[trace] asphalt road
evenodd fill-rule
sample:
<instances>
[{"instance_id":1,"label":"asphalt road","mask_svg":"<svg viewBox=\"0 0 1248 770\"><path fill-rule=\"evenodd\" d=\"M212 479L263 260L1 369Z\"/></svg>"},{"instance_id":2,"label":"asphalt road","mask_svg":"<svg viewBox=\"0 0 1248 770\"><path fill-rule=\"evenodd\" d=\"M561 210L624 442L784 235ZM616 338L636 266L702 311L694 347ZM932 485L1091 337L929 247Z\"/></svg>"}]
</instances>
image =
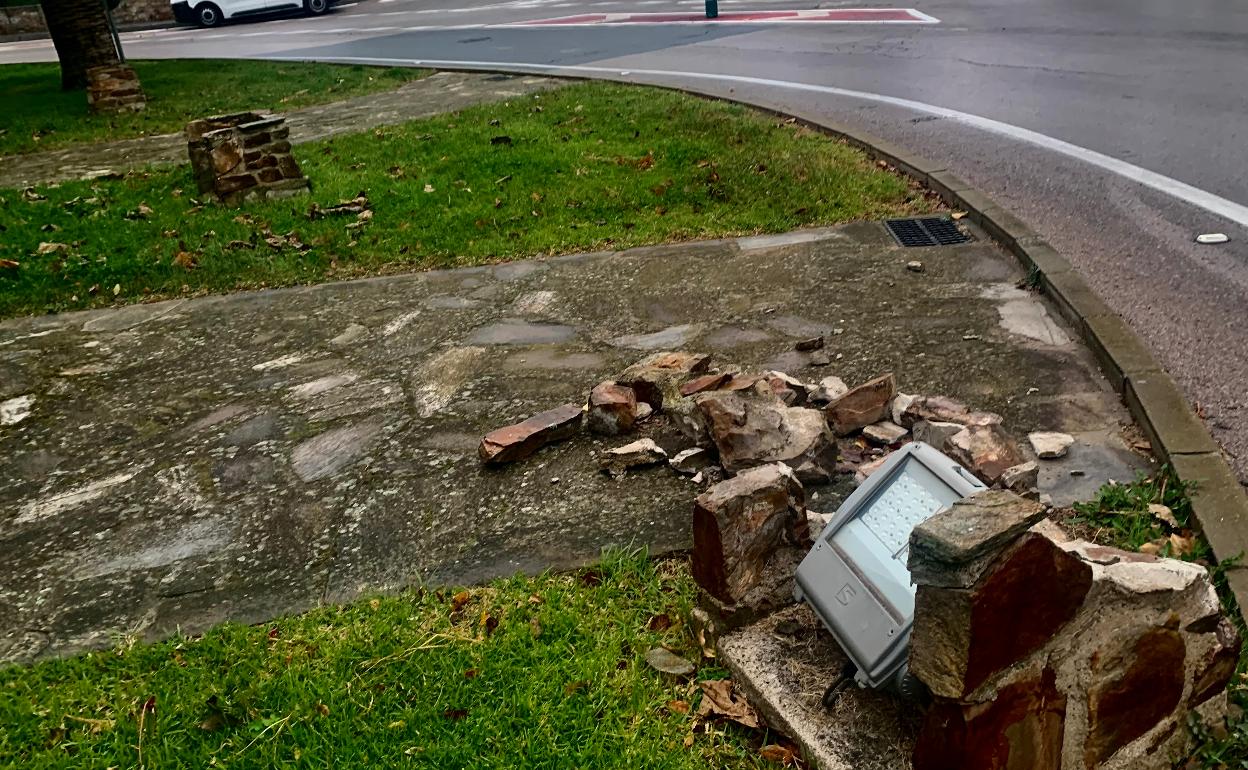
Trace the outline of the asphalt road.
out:
<instances>
[{"instance_id":1,"label":"asphalt road","mask_svg":"<svg viewBox=\"0 0 1248 770\"><path fill-rule=\"evenodd\" d=\"M295 18L229 26L219 30L160 30L123 36L131 57L274 57L541 68L556 73L699 88L797 113L832 117L934 158L1009 208L1064 253L1112 308L1129 321L1198 407L1242 479L1248 482L1248 173L1248 98L1248 5L1232 0L1103 0L1095 4L1073 0L938 0L914 6L939 24L648 24L518 28L509 24L572 14L699 11L703 0L522 0L452 4L444 0L362 0L318 19ZM721 11L851 7L849 3L778 0L721 0ZM55 58L49 45L36 41L0 46L0 62ZM1197 246L1194 235L1217 231L1233 239L1221 246Z\"/></svg>"}]
</instances>

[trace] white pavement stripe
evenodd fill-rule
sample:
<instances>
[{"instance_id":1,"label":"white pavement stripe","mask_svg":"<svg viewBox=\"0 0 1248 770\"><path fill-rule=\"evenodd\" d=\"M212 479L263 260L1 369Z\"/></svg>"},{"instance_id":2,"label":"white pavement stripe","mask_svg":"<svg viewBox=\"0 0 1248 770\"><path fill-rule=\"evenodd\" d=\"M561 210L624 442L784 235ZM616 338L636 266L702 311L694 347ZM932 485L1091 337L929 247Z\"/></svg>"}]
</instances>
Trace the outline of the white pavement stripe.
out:
<instances>
[{"instance_id":1,"label":"white pavement stripe","mask_svg":"<svg viewBox=\"0 0 1248 770\"><path fill-rule=\"evenodd\" d=\"M1248 227L1248 207L1178 180L1077 145L1028 129L980 116L908 99L830 86L747 76L667 70L610 68L585 65L547 65L530 63L361 57L318 57L317 61L352 63L395 64L433 68L476 69L534 74L561 75L596 74L622 80L633 76L707 81L751 85L847 97L900 107L946 119L1043 148L1085 162L1224 218L1241 226ZM277 56L267 59L301 61L307 59Z\"/></svg>"}]
</instances>

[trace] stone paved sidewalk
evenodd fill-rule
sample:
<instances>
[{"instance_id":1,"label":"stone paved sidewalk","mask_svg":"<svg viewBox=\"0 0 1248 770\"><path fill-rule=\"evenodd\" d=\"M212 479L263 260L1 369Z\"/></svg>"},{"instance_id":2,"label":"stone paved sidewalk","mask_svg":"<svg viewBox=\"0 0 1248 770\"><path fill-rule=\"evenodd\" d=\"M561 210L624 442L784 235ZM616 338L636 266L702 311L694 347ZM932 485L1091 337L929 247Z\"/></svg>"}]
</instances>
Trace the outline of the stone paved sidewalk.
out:
<instances>
[{"instance_id":1,"label":"stone paved sidewalk","mask_svg":"<svg viewBox=\"0 0 1248 770\"><path fill-rule=\"evenodd\" d=\"M502 470L483 470L474 450L484 432L570 400L657 348L709 352L727 365L778 368L812 381L834 373L853 385L886 370L896 371L902 391L945 394L1003 415L1010 431L1063 430L1080 439L1066 459L1045 463L1040 485L1061 501L1088 494L1107 478L1129 478L1135 459L1119 436L1126 414L1081 349L1032 294L1013 287L1020 274L1010 258L984 240L947 248L900 249L875 222L826 230L575 256L0 322L0 537L0 660L23 660L107 644L122 633L155 638L178 629L193 633L226 619L254 622L319 604L420 583L458 583L591 562L604 546L635 544L657 552L688 547L693 484L660 467L613 481L596 470L593 453L611 444L583 435ZM827 333L834 364L815 368L794 342ZM659 419L646 431L669 450L680 448L676 434ZM845 490L824 488L813 499L814 510L833 510ZM909 272L907 260L923 259L927 272Z\"/></svg>"},{"instance_id":2,"label":"stone paved sidewalk","mask_svg":"<svg viewBox=\"0 0 1248 770\"><path fill-rule=\"evenodd\" d=\"M285 112L293 143L314 141L338 134L363 131L380 125L390 125L462 109L485 102L498 101L561 86L561 82L543 78L490 74L441 72L406 84L398 89ZM0 187L19 187L81 178L89 173L104 170L120 173L153 165L187 163L186 139L181 132L106 143L74 146L63 149L24 155L0 157Z\"/></svg>"}]
</instances>

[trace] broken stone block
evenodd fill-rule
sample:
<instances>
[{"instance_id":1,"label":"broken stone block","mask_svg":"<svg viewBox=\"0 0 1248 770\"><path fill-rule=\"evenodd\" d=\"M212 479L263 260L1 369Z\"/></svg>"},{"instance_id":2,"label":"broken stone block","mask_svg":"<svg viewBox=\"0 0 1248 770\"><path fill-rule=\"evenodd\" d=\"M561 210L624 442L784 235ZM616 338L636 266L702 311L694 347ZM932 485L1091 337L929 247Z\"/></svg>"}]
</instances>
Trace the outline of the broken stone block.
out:
<instances>
[{"instance_id":1,"label":"broken stone block","mask_svg":"<svg viewBox=\"0 0 1248 770\"><path fill-rule=\"evenodd\" d=\"M733 377L733 373L720 373L703 375L690 380L680 386L679 391L682 396L690 396L697 393L719 389Z\"/></svg>"},{"instance_id":2,"label":"broken stone block","mask_svg":"<svg viewBox=\"0 0 1248 770\"><path fill-rule=\"evenodd\" d=\"M943 451L949 439L964 429L961 423L920 420L914 423L911 431L913 438L917 441L921 441Z\"/></svg>"},{"instance_id":3,"label":"broken stone block","mask_svg":"<svg viewBox=\"0 0 1248 770\"><path fill-rule=\"evenodd\" d=\"M839 398L848 392L848 386L838 377L831 376L821 379L817 387L810 392L808 400L814 403L827 404Z\"/></svg>"},{"instance_id":4,"label":"broken stone block","mask_svg":"<svg viewBox=\"0 0 1248 770\"><path fill-rule=\"evenodd\" d=\"M799 380L779 371L770 371L764 374L763 378L768 384L773 394L790 406L798 406L806 404L809 386Z\"/></svg>"},{"instance_id":5,"label":"broken stone block","mask_svg":"<svg viewBox=\"0 0 1248 770\"><path fill-rule=\"evenodd\" d=\"M896 393L895 377L889 372L849 391L829 404L826 411L828 422L837 436L847 435L883 419L888 416L891 403Z\"/></svg>"},{"instance_id":6,"label":"broken stone block","mask_svg":"<svg viewBox=\"0 0 1248 770\"><path fill-rule=\"evenodd\" d=\"M497 465L523 459L547 444L566 439L575 434L582 420L582 406L577 403L570 403L538 414L520 423L495 430L483 438L478 450L479 458L487 464Z\"/></svg>"},{"instance_id":7,"label":"broken stone block","mask_svg":"<svg viewBox=\"0 0 1248 770\"><path fill-rule=\"evenodd\" d=\"M745 471L733 478L715 485L697 497L694 504L692 573L698 584L713 597L725 603L735 604L761 583L766 565L776 551L783 546L804 544L808 535L803 487L789 467L779 462Z\"/></svg>"},{"instance_id":8,"label":"broken stone block","mask_svg":"<svg viewBox=\"0 0 1248 770\"><path fill-rule=\"evenodd\" d=\"M191 168L199 193L213 195L226 205L237 205L251 198L285 198L307 193L311 186L290 153L289 130L283 117L252 112L243 112L195 120L187 124L185 131Z\"/></svg>"},{"instance_id":9,"label":"broken stone block","mask_svg":"<svg viewBox=\"0 0 1248 770\"><path fill-rule=\"evenodd\" d=\"M997 484L1006 470L1022 463L1026 460L1015 443L998 424L971 425L949 438L944 447L944 451L990 486Z\"/></svg>"},{"instance_id":10,"label":"broken stone block","mask_svg":"<svg viewBox=\"0 0 1248 770\"><path fill-rule=\"evenodd\" d=\"M895 424L902 425L903 421L903 416L906 410L918 397L917 395L904 394L899 392L894 398L890 406L890 416Z\"/></svg>"},{"instance_id":11,"label":"broken stone block","mask_svg":"<svg viewBox=\"0 0 1248 770\"><path fill-rule=\"evenodd\" d=\"M908 430L890 421L883 421L863 428L863 436L872 443L887 446L897 443L908 434Z\"/></svg>"},{"instance_id":12,"label":"broken stone block","mask_svg":"<svg viewBox=\"0 0 1248 770\"><path fill-rule=\"evenodd\" d=\"M640 401L636 406L635 411L635 422L642 422L651 416L654 411L650 405Z\"/></svg>"},{"instance_id":13,"label":"broken stone block","mask_svg":"<svg viewBox=\"0 0 1248 770\"><path fill-rule=\"evenodd\" d=\"M669 465L678 472L689 475L695 474L714 463L714 458L711 452L704 448L698 447L693 447L681 451L669 460Z\"/></svg>"},{"instance_id":14,"label":"broken stone block","mask_svg":"<svg viewBox=\"0 0 1248 770\"><path fill-rule=\"evenodd\" d=\"M659 464L667 461L668 457L665 451L649 438L643 438L625 445L607 450L601 454L599 463L601 470L614 477L622 476L629 469Z\"/></svg>"},{"instance_id":15,"label":"broken stone block","mask_svg":"<svg viewBox=\"0 0 1248 770\"><path fill-rule=\"evenodd\" d=\"M985 412L972 412L966 405L945 396L918 396L912 398L894 413L894 421L906 428L913 428L915 423L919 421L955 423L965 426L976 425L1001 424L1002 418L997 414Z\"/></svg>"},{"instance_id":16,"label":"broken stone block","mask_svg":"<svg viewBox=\"0 0 1248 770\"><path fill-rule=\"evenodd\" d=\"M1028 435L1028 440L1037 456L1042 459L1056 459L1065 456L1069 448L1074 442L1074 438L1068 434L1057 432L1033 432Z\"/></svg>"},{"instance_id":17,"label":"broken stone block","mask_svg":"<svg viewBox=\"0 0 1248 770\"><path fill-rule=\"evenodd\" d=\"M1029 461L1007 469L1002 475L1000 483L1003 488L1021 495L1026 495L1034 492L1038 484L1039 466L1036 461Z\"/></svg>"},{"instance_id":18,"label":"broken stone block","mask_svg":"<svg viewBox=\"0 0 1248 770\"><path fill-rule=\"evenodd\" d=\"M1057 690L1054 670L1046 668L1002 689L991 702L971 708L947 701L937 701L929 710L914 749L913 764L917 770L1060 770L1067 704L1065 696Z\"/></svg>"},{"instance_id":19,"label":"broken stone block","mask_svg":"<svg viewBox=\"0 0 1248 770\"><path fill-rule=\"evenodd\" d=\"M860 485L870 476L882 467L888 456L887 454L861 464L854 471L856 484Z\"/></svg>"},{"instance_id":20,"label":"broken stone block","mask_svg":"<svg viewBox=\"0 0 1248 770\"><path fill-rule=\"evenodd\" d=\"M105 113L129 111L142 111L146 105L146 98L134 69L128 64L120 63L87 67L85 74L87 82L87 100L91 113Z\"/></svg>"},{"instance_id":21,"label":"broken stone block","mask_svg":"<svg viewBox=\"0 0 1248 770\"><path fill-rule=\"evenodd\" d=\"M804 482L827 481L835 468L836 452L835 441L819 411L797 407L788 407L776 401L752 395L729 392L718 392L701 396L697 402L724 469L731 473L770 463L783 462L793 468Z\"/></svg>"},{"instance_id":22,"label":"broken stone block","mask_svg":"<svg viewBox=\"0 0 1248 770\"><path fill-rule=\"evenodd\" d=\"M967 588L975 583L1004 547L1042 520L1045 509L1040 504L1004 490L985 490L958 501L915 526L909 538L908 568L916 584L941 587Z\"/></svg>"},{"instance_id":23,"label":"broken stone block","mask_svg":"<svg viewBox=\"0 0 1248 770\"><path fill-rule=\"evenodd\" d=\"M654 354L631 366L615 381L619 384L631 388L634 392L637 400L648 404L655 410L663 409L665 400L673 401L680 398L680 384L693 375L705 373L711 360L709 356L678 351L674 352L669 351Z\"/></svg>"},{"instance_id":24,"label":"broken stone block","mask_svg":"<svg viewBox=\"0 0 1248 770\"><path fill-rule=\"evenodd\" d=\"M804 541L801 546L783 546L775 550L766 561L754 586L733 602L726 602L700 589L698 603L717 634L729 633L744 626L755 622L779 610L796 603L794 596L795 583L794 574L809 549Z\"/></svg>"},{"instance_id":25,"label":"broken stone block","mask_svg":"<svg viewBox=\"0 0 1248 770\"><path fill-rule=\"evenodd\" d=\"M1003 555L971 588L940 587L918 582L916 605L923 604L923 613L916 612L912 638L910 669L936 695L947 698L963 698L1003 669L1020 662L1041 648L1076 616L1092 584L1092 573L1088 565L1039 534L1025 534L1007 555Z\"/></svg>"},{"instance_id":26,"label":"broken stone block","mask_svg":"<svg viewBox=\"0 0 1248 770\"><path fill-rule=\"evenodd\" d=\"M794 346L795 350L801 352L809 352L821 349L825 346L825 339L822 335L797 342Z\"/></svg>"},{"instance_id":27,"label":"broken stone block","mask_svg":"<svg viewBox=\"0 0 1248 770\"><path fill-rule=\"evenodd\" d=\"M637 418L637 399L632 389L606 380L594 387L590 394L586 416L586 426L592 432L604 435L616 435L629 431L633 426Z\"/></svg>"},{"instance_id":28,"label":"broken stone block","mask_svg":"<svg viewBox=\"0 0 1248 770\"><path fill-rule=\"evenodd\" d=\"M676 401L668 401L665 411L672 423L680 432L683 436L696 446L704 448L714 446L705 417L698 404L700 394L695 394L694 398L682 398Z\"/></svg>"}]
</instances>

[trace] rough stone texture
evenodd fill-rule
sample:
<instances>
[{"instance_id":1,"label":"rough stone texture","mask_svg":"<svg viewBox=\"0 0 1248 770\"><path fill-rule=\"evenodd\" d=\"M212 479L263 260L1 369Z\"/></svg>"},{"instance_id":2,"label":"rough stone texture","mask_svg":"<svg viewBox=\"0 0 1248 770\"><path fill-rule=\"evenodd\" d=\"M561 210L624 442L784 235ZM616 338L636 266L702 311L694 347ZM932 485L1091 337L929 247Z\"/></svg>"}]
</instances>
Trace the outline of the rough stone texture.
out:
<instances>
[{"instance_id":1,"label":"rough stone texture","mask_svg":"<svg viewBox=\"0 0 1248 770\"><path fill-rule=\"evenodd\" d=\"M724 392L700 396L697 403L719 455L721 464L730 474L768 463L783 462L795 470L803 482L820 482L829 480L836 458L836 445L822 414L816 410L787 406L775 400L750 394Z\"/></svg>"},{"instance_id":2,"label":"rough stone texture","mask_svg":"<svg viewBox=\"0 0 1248 770\"><path fill-rule=\"evenodd\" d=\"M1003 488L1021 495L1034 491L1037 486L1039 478L1039 464L1035 461L1029 461L1007 469L1002 475L1000 483Z\"/></svg>"},{"instance_id":3,"label":"rough stone texture","mask_svg":"<svg viewBox=\"0 0 1248 770\"><path fill-rule=\"evenodd\" d=\"M916 582L932 586L965 588L973 585L1004 546L1017 538L1043 518L1044 505L1020 497L1012 492L999 490L986 490L959 501L917 525L911 532L908 566Z\"/></svg>"},{"instance_id":4,"label":"rough stone texture","mask_svg":"<svg viewBox=\"0 0 1248 770\"><path fill-rule=\"evenodd\" d=\"M758 580L749 590L732 602L723 601L700 589L698 603L708 627L709 636L714 639L760 620L772 613L794 604L795 571L809 550L809 544L804 542L798 546L781 546L772 553L762 568Z\"/></svg>"},{"instance_id":5,"label":"rough stone texture","mask_svg":"<svg viewBox=\"0 0 1248 770\"><path fill-rule=\"evenodd\" d=\"M883 421L863 428L863 436L873 443L888 446L901 441L910 431L890 421Z\"/></svg>"},{"instance_id":6,"label":"rough stone texture","mask_svg":"<svg viewBox=\"0 0 1248 770\"><path fill-rule=\"evenodd\" d=\"M338 102L298 109L285 114L291 143L297 144L453 111L485 102L513 98L558 87L560 82L537 77L443 72L408 83L395 90L362 96ZM22 155L0 157L0 187L21 187L79 178L104 169L119 174L153 165L183 164L187 162L186 138L182 132L76 146Z\"/></svg>"},{"instance_id":7,"label":"rough stone texture","mask_svg":"<svg viewBox=\"0 0 1248 770\"><path fill-rule=\"evenodd\" d=\"M620 476L630 469L654 465L667 461L668 457L665 451L651 438L643 438L622 446L613 448L603 452L599 459L600 468L611 476Z\"/></svg>"},{"instance_id":8,"label":"rough stone texture","mask_svg":"<svg viewBox=\"0 0 1248 770\"><path fill-rule=\"evenodd\" d=\"M817 387L809 393L809 401L819 404L827 404L839 398L849 391L848 387L838 376L828 376L820 379Z\"/></svg>"},{"instance_id":9,"label":"rough stone texture","mask_svg":"<svg viewBox=\"0 0 1248 770\"><path fill-rule=\"evenodd\" d=\"M146 98L134 69L126 63L109 64L87 68L87 101L92 113L110 113L128 111L142 111L146 106Z\"/></svg>"},{"instance_id":10,"label":"rough stone texture","mask_svg":"<svg viewBox=\"0 0 1248 770\"><path fill-rule=\"evenodd\" d=\"M1028 434L1028 440L1037 457L1044 459L1055 459L1065 456L1070 447L1074 442L1074 437L1068 434L1057 432L1035 432Z\"/></svg>"},{"instance_id":11,"label":"rough stone texture","mask_svg":"<svg viewBox=\"0 0 1248 770\"><path fill-rule=\"evenodd\" d=\"M717 484L695 499L693 515L693 542L692 573L698 584L712 596L726 603L737 603L760 583L765 566L777 549L785 545L796 545L806 541L808 534L805 512L805 495L801 484L787 466L777 463L745 471L734 478Z\"/></svg>"},{"instance_id":12,"label":"rough stone texture","mask_svg":"<svg viewBox=\"0 0 1248 770\"><path fill-rule=\"evenodd\" d=\"M682 397L680 386L692 376L705 372L710 364L710 357L706 355L678 351L657 353L629 367L617 378L617 382L632 389L638 401L646 403L656 410L661 410L665 404L679 401Z\"/></svg>"},{"instance_id":13,"label":"rough stone texture","mask_svg":"<svg viewBox=\"0 0 1248 770\"><path fill-rule=\"evenodd\" d=\"M679 391L682 396L690 396L694 394L706 391L718 389L729 381L734 376L730 373L716 373L696 377L681 385Z\"/></svg>"},{"instance_id":14,"label":"rough stone texture","mask_svg":"<svg viewBox=\"0 0 1248 770\"><path fill-rule=\"evenodd\" d=\"M492 431L483 438L478 449L478 457L487 464L502 464L516 461L529 456L545 445L570 438L578 430L582 416L582 407L576 403L569 403L540 413L519 423Z\"/></svg>"},{"instance_id":15,"label":"rough stone texture","mask_svg":"<svg viewBox=\"0 0 1248 770\"><path fill-rule=\"evenodd\" d=\"M849 391L829 404L826 411L828 422L837 435L847 435L878 421L889 415L892 400L896 394L896 381L892 374L888 373L867 382Z\"/></svg>"},{"instance_id":16,"label":"rough stone texture","mask_svg":"<svg viewBox=\"0 0 1248 770\"><path fill-rule=\"evenodd\" d=\"M632 428L637 418L637 400L632 388L618 385L611 381L604 381L593 388L589 396L586 417L586 426L592 432L603 435L616 435L626 432Z\"/></svg>"},{"instance_id":17,"label":"rough stone texture","mask_svg":"<svg viewBox=\"0 0 1248 770\"><path fill-rule=\"evenodd\" d=\"M845 690L831 711L819 703L824 688L838 677L847 661L844 653L806 604L786 608L750 625L721 637L718 642L718 661L732 673L733 680L772 728L798 742L807 761L820 770L909 770L917 727L917 709L892 694L856 688ZM957 770L974 770L968 765Z\"/></svg>"},{"instance_id":18,"label":"rough stone texture","mask_svg":"<svg viewBox=\"0 0 1248 770\"><path fill-rule=\"evenodd\" d=\"M715 460L710 451L700 447L692 447L681 451L672 457L669 463L673 469L681 473L694 474L706 467L713 464Z\"/></svg>"},{"instance_id":19,"label":"rough stone texture","mask_svg":"<svg viewBox=\"0 0 1248 770\"><path fill-rule=\"evenodd\" d=\"M946 446L949 439L963 430L964 426L959 423L921 420L914 423L911 429L912 436L917 441L921 441L941 450Z\"/></svg>"},{"instance_id":20,"label":"rough stone texture","mask_svg":"<svg viewBox=\"0 0 1248 770\"><path fill-rule=\"evenodd\" d=\"M951 521L968 507L953 506L935 527L914 536L929 547L910 554L918 589L911 649L911 671L929 686L935 699L914 755L916 768L1098 768L1162 770L1185 750L1189 734L1185 726L1192 714L1208 724L1225 715L1226 699L1218 696L1232 672L1241 641L1220 615L1218 601L1207 571L1201 566L1052 536L1043 521L1015 538L1000 539L1001 532L1016 533L1018 524L992 526L978 510L960 527ZM979 573L968 572L961 558L942 558L952 554L990 565ZM1009 499L1009 492L992 491L975 496Z\"/></svg>"},{"instance_id":21,"label":"rough stone texture","mask_svg":"<svg viewBox=\"0 0 1248 770\"><path fill-rule=\"evenodd\" d=\"M911 428L919 421L955 423L963 425L970 414L970 410L965 404L943 396L908 396L899 406L893 420L904 427Z\"/></svg>"},{"instance_id":22,"label":"rough stone texture","mask_svg":"<svg viewBox=\"0 0 1248 770\"><path fill-rule=\"evenodd\" d=\"M910 668L938 696L958 699L974 691L989 678L1041 648L1075 617L1091 586L1092 575L1090 567L1043 536L1029 533L970 589L937 587L920 583L917 602L923 603L924 611L916 614Z\"/></svg>"},{"instance_id":23,"label":"rough stone texture","mask_svg":"<svg viewBox=\"0 0 1248 770\"><path fill-rule=\"evenodd\" d=\"M1002 688L990 702L972 710L947 701L939 701L931 707L914 750L914 766L926 770L1060 770L1066 705L1066 697L1057 690L1054 671L1046 667L1038 673Z\"/></svg>"},{"instance_id":24,"label":"rough stone texture","mask_svg":"<svg viewBox=\"0 0 1248 770\"><path fill-rule=\"evenodd\" d=\"M604 344L617 336L678 324L704 324L695 348L754 371L788 367L774 361L804 336L772 329L760 307L798 307L813 325L847 328L836 340L842 377L864 382L886 361L905 361L907 388L950 395L1003 414L1012 430L1059 429L1102 444L1117 463L1085 464L1086 477L1071 477L1063 463L1085 460L1073 451L1041 479L1041 490L1058 498L1072 486L1132 477L1139 461L1120 439L1121 407L1099 379L1091 355L1075 346L1037 348L999 330L997 301L980 296L984 287L1020 279L1013 260L985 241L931 249L925 280L890 286L889 265L906 256L877 223L801 232L802 243L744 251L731 240L487 266L0 321L0 401L31 396L30 416L0 430L0 553L0 659L25 660L112 644L118 633L153 639L176 631L199 633L222 619L253 623L321 604L415 585L463 584L595 562L605 545L646 545L653 554L690 548L690 481L664 469L609 480L591 459L604 447L586 432L515 464L485 469L474 456L482 435L558 404L585 401L587 388L626 369L640 354ZM543 319L567 328L557 340L532 327L470 343L477 331L516 316L515 302L539 292L554 296ZM661 412L637 429L672 453L691 445ZM377 429L345 432L300 454L299 468L327 467L327 474L306 482L292 466L292 452L320 434L364 424ZM429 79L516 90L519 81L441 75ZM820 488L819 509L832 511L852 489L847 483ZM768 335L714 337L710 329L768 330ZM823 369L785 369L804 380L817 380ZM464 87L462 100L483 99L482 91ZM917 355L938 345L942 355ZM983 339L963 342L967 329ZM1043 394L1020 398L1033 385Z\"/></svg>"},{"instance_id":25,"label":"rough stone texture","mask_svg":"<svg viewBox=\"0 0 1248 770\"><path fill-rule=\"evenodd\" d=\"M111 12L116 24L122 29L138 25L145 25L155 22L170 22L173 18L170 3L165 0L125 0ZM0 8L0 36L46 32L46 25L37 2L29 5L5 6Z\"/></svg>"},{"instance_id":26,"label":"rough stone texture","mask_svg":"<svg viewBox=\"0 0 1248 770\"><path fill-rule=\"evenodd\" d=\"M310 192L310 186L290 152L289 130L283 117L248 112L206 118L193 121L186 126L187 147L193 174L200 194L213 196L226 205L238 205L247 200L291 196Z\"/></svg>"},{"instance_id":27,"label":"rough stone texture","mask_svg":"<svg viewBox=\"0 0 1248 770\"><path fill-rule=\"evenodd\" d=\"M1025 459L1015 443L999 424L970 425L947 440L944 449L951 457L959 462L990 486L998 483L1006 470L1022 463Z\"/></svg>"}]
</instances>

